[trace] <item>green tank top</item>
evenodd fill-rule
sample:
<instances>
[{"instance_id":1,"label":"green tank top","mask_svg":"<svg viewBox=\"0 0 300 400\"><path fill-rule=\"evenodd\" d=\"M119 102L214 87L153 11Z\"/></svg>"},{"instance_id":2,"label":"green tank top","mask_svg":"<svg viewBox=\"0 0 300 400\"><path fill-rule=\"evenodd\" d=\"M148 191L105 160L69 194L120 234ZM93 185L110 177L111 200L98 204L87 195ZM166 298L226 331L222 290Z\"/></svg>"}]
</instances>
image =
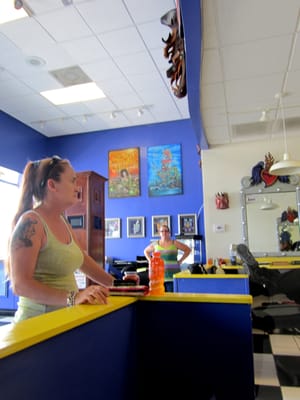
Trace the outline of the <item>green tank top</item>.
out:
<instances>
[{"instance_id":1,"label":"green tank top","mask_svg":"<svg viewBox=\"0 0 300 400\"><path fill-rule=\"evenodd\" d=\"M82 251L74 241L69 228L63 216L62 217L70 233L71 240L69 244L64 244L57 240L42 217L37 213L35 213L43 224L47 238L46 245L40 250L34 274L34 279L51 287L68 291L78 290L74 272L81 267L84 257ZM17 309L14 320L16 322L35 316L61 308L64 306L55 306L44 304L38 304L29 298L20 296Z\"/></svg>"},{"instance_id":2,"label":"green tank top","mask_svg":"<svg viewBox=\"0 0 300 400\"><path fill-rule=\"evenodd\" d=\"M157 241L154 245L154 249L156 252L160 252L161 256L161 257L164 261L165 279L165 281L169 281L173 280L173 274L180 272L181 270L177 260L178 250L173 241L171 245L166 248L159 245L159 241Z\"/></svg>"}]
</instances>

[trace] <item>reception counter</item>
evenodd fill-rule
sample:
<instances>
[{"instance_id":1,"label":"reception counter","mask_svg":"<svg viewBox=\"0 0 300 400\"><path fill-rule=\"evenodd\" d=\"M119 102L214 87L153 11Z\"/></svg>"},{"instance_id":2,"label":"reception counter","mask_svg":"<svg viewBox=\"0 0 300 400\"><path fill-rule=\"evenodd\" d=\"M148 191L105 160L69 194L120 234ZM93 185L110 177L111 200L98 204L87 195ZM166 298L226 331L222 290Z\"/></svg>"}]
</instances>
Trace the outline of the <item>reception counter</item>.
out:
<instances>
[{"instance_id":1,"label":"reception counter","mask_svg":"<svg viewBox=\"0 0 300 400\"><path fill-rule=\"evenodd\" d=\"M0 382L1 398L8 400L28 399L32 400L79 399L139 400L143 398L189 399L194 398L209 400L214 393L217 400L254 400L254 381L251 312L252 297L248 295L167 293L163 296L124 297L111 295L108 304L95 306L83 305L67 308L23 321L15 325L11 324L0 327Z\"/></svg>"},{"instance_id":2,"label":"reception counter","mask_svg":"<svg viewBox=\"0 0 300 400\"><path fill-rule=\"evenodd\" d=\"M185 271L174 274L174 292L189 293L215 293L238 294L249 294L249 276L246 274L192 274L188 271Z\"/></svg>"},{"instance_id":3,"label":"reception counter","mask_svg":"<svg viewBox=\"0 0 300 400\"><path fill-rule=\"evenodd\" d=\"M274 257L258 257L257 260L260 266L263 267L271 269L287 270L294 269L299 269L300 267L300 257L287 256L281 257L276 257L272 256Z\"/></svg>"}]
</instances>

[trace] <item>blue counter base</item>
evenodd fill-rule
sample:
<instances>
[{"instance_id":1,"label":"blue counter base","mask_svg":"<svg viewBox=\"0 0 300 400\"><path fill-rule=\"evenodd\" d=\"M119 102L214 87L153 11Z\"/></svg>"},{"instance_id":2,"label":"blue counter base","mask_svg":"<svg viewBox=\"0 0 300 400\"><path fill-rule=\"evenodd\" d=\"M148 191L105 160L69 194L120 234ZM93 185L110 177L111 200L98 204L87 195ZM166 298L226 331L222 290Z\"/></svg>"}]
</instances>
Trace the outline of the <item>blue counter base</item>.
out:
<instances>
[{"instance_id":1,"label":"blue counter base","mask_svg":"<svg viewBox=\"0 0 300 400\"><path fill-rule=\"evenodd\" d=\"M145 301L139 300L134 303L8 356L0 359L0 378L1 398L8 400L28 399L33 400L51 400L55 399L76 400L97 398L113 400L140 400L144 398L193 399L210 400L213 394L216 400L254 400L254 376L250 304L166 301Z\"/></svg>"},{"instance_id":2,"label":"blue counter base","mask_svg":"<svg viewBox=\"0 0 300 400\"><path fill-rule=\"evenodd\" d=\"M97 398L108 399L131 399L131 383L135 380L136 354L135 305L127 307L57 336L0 360L1 370L0 378L1 398L7 400L17 400L21 398L31 400L52 400L57 399L72 400L92 399L98 393Z\"/></svg>"},{"instance_id":3,"label":"blue counter base","mask_svg":"<svg viewBox=\"0 0 300 400\"><path fill-rule=\"evenodd\" d=\"M138 310L138 364L139 400L146 392L149 398L182 399L193 399L210 400L214 394L217 400L254 400L254 380L252 364L252 349L251 324L244 305L234 304L224 304L188 303L179 303L174 307L174 303L145 303L141 302L137 304Z\"/></svg>"}]
</instances>

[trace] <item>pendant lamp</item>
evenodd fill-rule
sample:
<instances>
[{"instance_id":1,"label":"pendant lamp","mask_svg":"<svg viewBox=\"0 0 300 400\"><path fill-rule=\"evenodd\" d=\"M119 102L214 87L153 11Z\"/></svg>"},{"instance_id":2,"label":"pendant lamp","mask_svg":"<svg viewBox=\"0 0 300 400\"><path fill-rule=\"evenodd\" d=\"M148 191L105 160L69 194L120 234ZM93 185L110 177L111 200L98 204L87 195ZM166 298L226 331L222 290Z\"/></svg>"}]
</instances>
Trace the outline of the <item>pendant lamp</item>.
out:
<instances>
[{"instance_id":1,"label":"pendant lamp","mask_svg":"<svg viewBox=\"0 0 300 400\"><path fill-rule=\"evenodd\" d=\"M263 202L260 207L260 210L272 210L277 208L278 206L277 204L273 203L272 199L266 198L264 198Z\"/></svg>"},{"instance_id":2,"label":"pendant lamp","mask_svg":"<svg viewBox=\"0 0 300 400\"><path fill-rule=\"evenodd\" d=\"M285 152L284 150L283 159L280 161L275 163L270 167L269 172L270 175L280 176L295 175L300 174L300 160L291 160L287 148L287 142L286 131L285 120L282 102L283 93L278 93L275 97L279 99L280 110L281 110L282 121L284 140Z\"/></svg>"}]
</instances>

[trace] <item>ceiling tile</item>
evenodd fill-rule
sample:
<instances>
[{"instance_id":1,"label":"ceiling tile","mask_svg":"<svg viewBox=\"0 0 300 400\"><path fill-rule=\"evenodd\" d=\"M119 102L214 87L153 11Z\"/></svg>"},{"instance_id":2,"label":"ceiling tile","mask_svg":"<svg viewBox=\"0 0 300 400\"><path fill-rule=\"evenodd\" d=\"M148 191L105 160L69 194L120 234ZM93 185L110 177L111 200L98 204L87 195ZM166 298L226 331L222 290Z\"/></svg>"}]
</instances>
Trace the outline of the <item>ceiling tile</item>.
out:
<instances>
[{"instance_id":1,"label":"ceiling tile","mask_svg":"<svg viewBox=\"0 0 300 400\"><path fill-rule=\"evenodd\" d=\"M251 77L270 74L285 71L289 54L292 38L291 34L286 36L260 40L226 47L221 49L222 58L224 67L224 79L227 80L241 79Z\"/></svg>"},{"instance_id":2,"label":"ceiling tile","mask_svg":"<svg viewBox=\"0 0 300 400\"><path fill-rule=\"evenodd\" d=\"M149 54L146 52L141 52L135 54L133 58L132 55L128 55L115 57L115 61L116 63L125 75L130 74L146 73L153 72L153 73L157 70L155 65Z\"/></svg>"},{"instance_id":3,"label":"ceiling tile","mask_svg":"<svg viewBox=\"0 0 300 400\"><path fill-rule=\"evenodd\" d=\"M104 60L110 58L100 42L97 37L93 36L87 37L61 43L61 45L72 58L76 63L88 63L92 62L96 60Z\"/></svg>"},{"instance_id":4,"label":"ceiling tile","mask_svg":"<svg viewBox=\"0 0 300 400\"><path fill-rule=\"evenodd\" d=\"M98 0L96 1L88 1L81 3L77 5L79 11L83 18L89 26L91 30L96 34L104 33L105 32L109 32L134 25L134 21L131 17L126 8L122 0L113 0L113 3L106 0ZM118 42L122 41L122 37L119 35Z\"/></svg>"},{"instance_id":5,"label":"ceiling tile","mask_svg":"<svg viewBox=\"0 0 300 400\"><path fill-rule=\"evenodd\" d=\"M175 8L175 0L151 0L151 2L147 1L133 0L124 0L125 4L133 18L138 24L149 21L154 20L160 19L164 14L170 10Z\"/></svg>"},{"instance_id":6,"label":"ceiling tile","mask_svg":"<svg viewBox=\"0 0 300 400\"><path fill-rule=\"evenodd\" d=\"M208 84L204 85L204 83L201 87L201 109L204 110L207 108L224 107L225 107L225 105L224 86L222 82L220 83Z\"/></svg>"},{"instance_id":7,"label":"ceiling tile","mask_svg":"<svg viewBox=\"0 0 300 400\"><path fill-rule=\"evenodd\" d=\"M217 15L215 16L217 19L220 42L221 47L235 43L239 43L290 34L292 33L296 25L299 6L299 1L295 0L289 0L287 7L287 2L280 0L249 0L245 1L235 0L217 0Z\"/></svg>"},{"instance_id":8,"label":"ceiling tile","mask_svg":"<svg viewBox=\"0 0 300 400\"><path fill-rule=\"evenodd\" d=\"M0 25L0 31L18 47L22 50L26 49L26 52L33 54L36 52L36 48L40 47L41 43L46 46L55 43L54 39L50 36L47 32L35 19L31 18L25 18L9 23Z\"/></svg>"},{"instance_id":9,"label":"ceiling tile","mask_svg":"<svg viewBox=\"0 0 300 400\"><path fill-rule=\"evenodd\" d=\"M108 59L106 60L98 61L91 63L86 63L82 65L81 64L82 69L86 72L88 76L95 81L100 82L107 80L115 79L119 78L123 76L122 72L120 69L112 59Z\"/></svg>"},{"instance_id":10,"label":"ceiling tile","mask_svg":"<svg viewBox=\"0 0 300 400\"><path fill-rule=\"evenodd\" d=\"M113 57L117 56L128 55L139 52L146 51L146 48L144 44L135 27L129 27L121 30L105 33L98 35L98 37L106 51Z\"/></svg>"},{"instance_id":11,"label":"ceiling tile","mask_svg":"<svg viewBox=\"0 0 300 400\"><path fill-rule=\"evenodd\" d=\"M224 80L223 74L219 52L217 49L209 49L203 51L204 56L203 58L203 62L201 68L201 75L202 83L204 84L216 82L220 82Z\"/></svg>"},{"instance_id":12,"label":"ceiling tile","mask_svg":"<svg viewBox=\"0 0 300 400\"><path fill-rule=\"evenodd\" d=\"M53 12L49 13L36 17L37 21L41 24L51 37L57 42L68 41L88 36L92 34L91 30L75 7L69 7L65 7Z\"/></svg>"},{"instance_id":13,"label":"ceiling tile","mask_svg":"<svg viewBox=\"0 0 300 400\"><path fill-rule=\"evenodd\" d=\"M175 8L175 0L154 0L150 2L143 0L115 0L111 2L104 0L73 0L73 5L65 6L61 0L25 0L33 12L33 16L22 20L11 22L0 26L0 52L5 55L0 62L0 103L2 110L27 124L43 134L50 137L142 124L189 118L187 97L180 99L175 97L166 74L170 64L163 54L165 44L162 39L167 39L172 29L161 23L161 17L170 10ZM103 99L69 105L55 106L41 96L39 92L60 87L58 81L51 76L50 71L79 66L87 76L103 89L107 97ZM142 119L136 117L136 109L142 105L149 107L148 115ZM126 110L116 121L109 118L110 112L116 109ZM37 59L43 60L41 64L37 66Z\"/></svg>"},{"instance_id":14,"label":"ceiling tile","mask_svg":"<svg viewBox=\"0 0 300 400\"><path fill-rule=\"evenodd\" d=\"M276 93L280 92L283 79L283 74L274 74L243 80L229 81L225 83L226 99L229 112L241 110L239 111L247 110L247 111L266 108L268 106L273 106L277 103L274 97Z\"/></svg>"}]
</instances>

